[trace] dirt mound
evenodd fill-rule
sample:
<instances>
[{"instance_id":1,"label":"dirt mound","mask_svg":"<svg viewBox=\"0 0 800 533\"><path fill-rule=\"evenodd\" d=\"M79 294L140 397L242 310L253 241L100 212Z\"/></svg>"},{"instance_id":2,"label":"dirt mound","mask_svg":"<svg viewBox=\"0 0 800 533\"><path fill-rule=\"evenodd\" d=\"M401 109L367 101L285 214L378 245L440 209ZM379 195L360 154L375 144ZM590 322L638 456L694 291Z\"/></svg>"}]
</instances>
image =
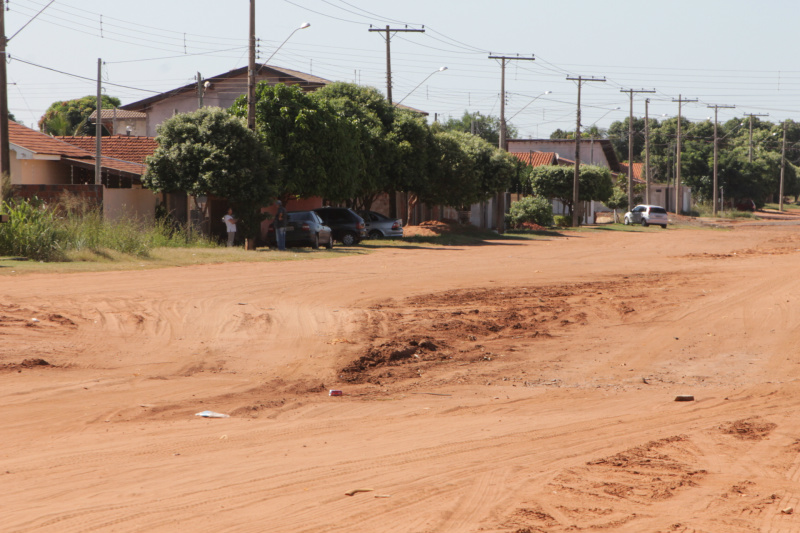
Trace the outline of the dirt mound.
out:
<instances>
[{"instance_id":1,"label":"dirt mound","mask_svg":"<svg viewBox=\"0 0 800 533\"><path fill-rule=\"evenodd\" d=\"M738 439L745 440L762 440L768 437L771 432L778 426L774 423L768 422L756 417L754 418L744 419L731 422L720 425L719 428L722 433L732 435Z\"/></svg>"}]
</instances>

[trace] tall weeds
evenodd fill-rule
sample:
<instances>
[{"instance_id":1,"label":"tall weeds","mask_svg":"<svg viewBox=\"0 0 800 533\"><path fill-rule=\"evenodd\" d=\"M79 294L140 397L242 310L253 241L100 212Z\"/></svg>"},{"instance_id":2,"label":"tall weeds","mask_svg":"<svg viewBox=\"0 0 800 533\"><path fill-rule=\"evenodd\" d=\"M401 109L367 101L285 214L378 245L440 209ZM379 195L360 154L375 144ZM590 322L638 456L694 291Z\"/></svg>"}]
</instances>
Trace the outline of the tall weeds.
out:
<instances>
[{"instance_id":1,"label":"tall weeds","mask_svg":"<svg viewBox=\"0 0 800 533\"><path fill-rule=\"evenodd\" d=\"M105 220L101 209L75 197L64 196L56 204L48 206L38 199L24 200L12 200L3 204L0 211L8 216L8 222L0 224L0 255L22 256L30 259L46 261L67 261L68 252L87 250L98 253L109 250L125 254L145 257L154 247L208 247L216 245L196 232L188 232L162 219L147 223L133 219Z\"/></svg>"}]
</instances>

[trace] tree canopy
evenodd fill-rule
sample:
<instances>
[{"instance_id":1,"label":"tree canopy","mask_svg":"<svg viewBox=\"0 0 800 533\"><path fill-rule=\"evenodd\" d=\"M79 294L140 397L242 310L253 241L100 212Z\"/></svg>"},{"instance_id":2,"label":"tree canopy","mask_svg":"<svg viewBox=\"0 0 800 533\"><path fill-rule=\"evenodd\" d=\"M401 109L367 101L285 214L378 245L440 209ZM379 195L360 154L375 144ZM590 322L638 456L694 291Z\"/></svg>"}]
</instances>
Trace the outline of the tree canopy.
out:
<instances>
[{"instance_id":1,"label":"tree canopy","mask_svg":"<svg viewBox=\"0 0 800 533\"><path fill-rule=\"evenodd\" d=\"M484 115L479 112L475 112L471 113L465 110L463 115L459 118L448 117L448 119L440 125L442 130L454 132L471 133L485 140L494 146L499 146L500 122L500 118L489 115ZM508 139L517 137L518 132L513 125L506 123L506 138Z\"/></svg>"},{"instance_id":2,"label":"tree canopy","mask_svg":"<svg viewBox=\"0 0 800 533\"><path fill-rule=\"evenodd\" d=\"M225 110L218 108L202 108L191 113L179 114L168 119L159 126L157 140L159 145L153 154L147 158L147 170L142 179L143 185L157 192L183 191L193 196L212 195L225 198L235 204L258 207L267 201L273 192L275 171L273 161L267 148L253 132L249 130L242 119L229 115Z\"/></svg>"},{"instance_id":3,"label":"tree canopy","mask_svg":"<svg viewBox=\"0 0 800 533\"><path fill-rule=\"evenodd\" d=\"M88 118L96 109L97 96L87 96L80 98L52 103L38 122L39 130L50 135L81 136L94 136L96 128L89 123ZM117 108L122 104L118 98L104 95L101 99L103 109Z\"/></svg>"},{"instance_id":4,"label":"tree canopy","mask_svg":"<svg viewBox=\"0 0 800 533\"><path fill-rule=\"evenodd\" d=\"M574 166L546 165L531 168L530 173L531 188L536 195L561 201L572 214L573 207L573 194ZM589 165L581 165L579 180L579 200L584 201L598 200L604 202L613 196L613 183L610 171L604 167Z\"/></svg>"}]
</instances>

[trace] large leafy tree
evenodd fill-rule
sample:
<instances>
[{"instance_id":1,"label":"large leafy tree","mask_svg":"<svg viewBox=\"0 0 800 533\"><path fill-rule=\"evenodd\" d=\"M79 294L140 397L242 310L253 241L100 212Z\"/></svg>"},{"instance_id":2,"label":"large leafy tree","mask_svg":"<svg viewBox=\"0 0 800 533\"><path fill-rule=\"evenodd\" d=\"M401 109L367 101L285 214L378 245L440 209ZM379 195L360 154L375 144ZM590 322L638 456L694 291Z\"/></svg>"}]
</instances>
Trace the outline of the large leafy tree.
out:
<instances>
[{"instance_id":1,"label":"large leafy tree","mask_svg":"<svg viewBox=\"0 0 800 533\"><path fill-rule=\"evenodd\" d=\"M321 105L327 106L341 119L348 121L351 127L352 139L359 145L364 165L348 169L356 181L355 193L345 200L353 208L368 209L378 194L394 189L394 185L389 178L391 166L396 160L396 143L391 139L392 127L395 116L395 110L377 89L344 82L336 82L317 90L311 97Z\"/></svg>"},{"instance_id":2,"label":"large leafy tree","mask_svg":"<svg viewBox=\"0 0 800 533\"><path fill-rule=\"evenodd\" d=\"M40 131L53 135L95 136L95 127L88 122L89 117L96 109L97 98L93 96L86 96L81 98L64 101L59 101L52 103L38 122ZM118 108L121 104L119 98L103 95L101 99L103 109ZM109 134L106 130L103 134Z\"/></svg>"},{"instance_id":3,"label":"large leafy tree","mask_svg":"<svg viewBox=\"0 0 800 533\"><path fill-rule=\"evenodd\" d=\"M191 113L179 114L168 119L159 126L157 140L159 145L153 154L147 158L147 170L142 179L143 185L157 192L183 191L195 197L202 195L213 195L227 199L236 205L250 233L255 235L258 209L267 202L273 193L275 172L272 156L256 134L248 129L244 120L233 116L219 108L203 108Z\"/></svg>"},{"instance_id":4,"label":"large leafy tree","mask_svg":"<svg viewBox=\"0 0 800 533\"><path fill-rule=\"evenodd\" d=\"M531 185L534 194L553 199L557 199L567 206L571 214L573 209L573 191L574 167L568 166L547 165L534 167L530 170ZM579 200L584 201L596 200L605 202L613 195L613 183L610 171L604 167L589 165L581 165L579 180Z\"/></svg>"},{"instance_id":5,"label":"large leafy tree","mask_svg":"<svg viewBox=\"0 0 800 533\"><path fill-rule=\"evenodd\" d=\"M359 131L353 122L342 118L324 101L313 98L298 87L281 84L272 86L262 82L256 88L256 129L258 137L274 156L277 164L276 195L287 205L293 198L319 196L338 202L348 200L356 193L357 177L363 173L365 162L359 144ZM240 96L231 108L231 113L244 118L247 113L246 96Z\"/></svg>"},{"instance_id":6,"label":"large leafy tree","mask_svg":"<svg viewBox=\"0 0 800 533\"><path fill-rule=\"evenodd\" d=\"M498 146L499 142L500 124L500 118L489 115L484 115L479 112L472 112L464 111L463 115L458 118L449 117L441 125L442 130L454 132L471 133L485 140L494 146ZM506 124L506 138L513 138L517 136L518 132L516 128L510 124Z\"/></svg>"}]
</instances>

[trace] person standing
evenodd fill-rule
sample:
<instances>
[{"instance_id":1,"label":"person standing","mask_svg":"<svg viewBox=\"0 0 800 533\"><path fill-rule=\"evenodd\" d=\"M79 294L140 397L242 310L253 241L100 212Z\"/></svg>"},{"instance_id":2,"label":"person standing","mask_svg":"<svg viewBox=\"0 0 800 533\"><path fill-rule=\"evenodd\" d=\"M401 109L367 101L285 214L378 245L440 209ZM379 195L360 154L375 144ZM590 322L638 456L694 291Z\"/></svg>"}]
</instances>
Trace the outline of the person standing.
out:
<instances>
[{"instance_id":1,"label":"person standing","mask_svg":"<svg viewBox=\"0 0 800 533\"><path fill-rule=\"evenodd\" d=\"M221 219L225 222L227 231L227 247L233 247L237 229L237 220L233 216L233 209L229 208L226 215Z\"/></svg>"},{"instance_id":2,"label":"person standing","mask_svg":"<svg viewBox=\"0 0 800 533\"><path fill-rule=\"evenodd\" d=\"M286 247L286 235L287 213L280 200L276 200L276 204L278 207L275 217L274 224L276 235L276 243L279 251L285 251Z\"/></svg>"}]
</instances>

